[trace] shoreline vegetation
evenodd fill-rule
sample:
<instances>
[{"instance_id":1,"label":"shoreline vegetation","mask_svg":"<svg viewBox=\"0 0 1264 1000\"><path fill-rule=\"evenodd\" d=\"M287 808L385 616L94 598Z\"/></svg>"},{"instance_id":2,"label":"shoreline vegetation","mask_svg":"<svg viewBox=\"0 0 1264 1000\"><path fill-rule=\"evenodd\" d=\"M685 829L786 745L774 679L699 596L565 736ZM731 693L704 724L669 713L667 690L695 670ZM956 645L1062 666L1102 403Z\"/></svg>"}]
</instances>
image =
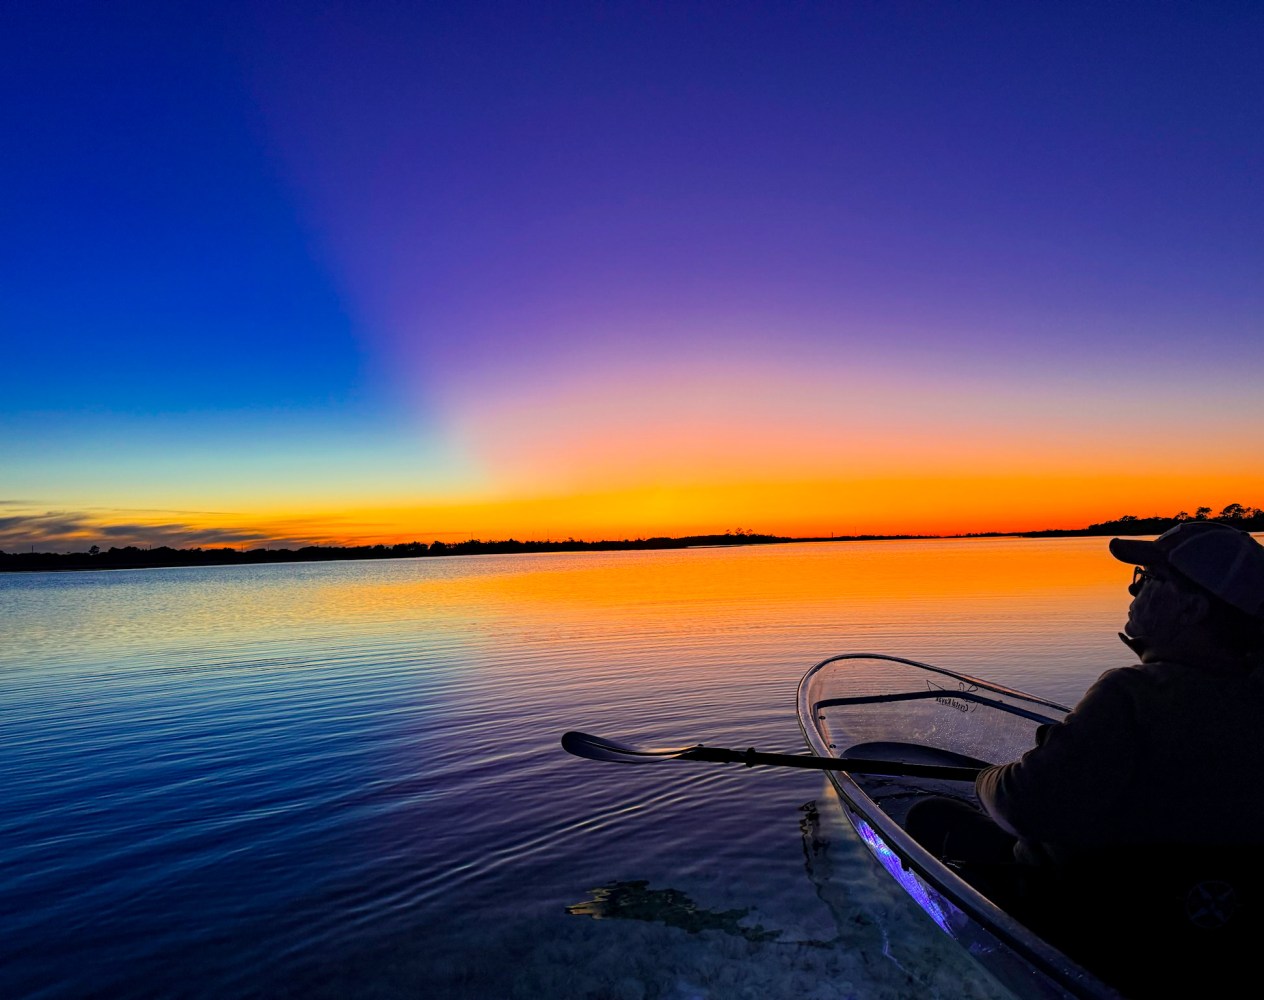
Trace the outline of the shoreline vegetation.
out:
<instances>
[{"instance_id":1,"label":"shoreline vegetation","mask_svg":"<svg viewBox=\"0 0 1264 1000\"><path fill-rule=\"evenodd\" d=\"M1249 532L1264 532L1264 510L1233 503L1214 515L1209 507L1199 507L1192 515L1184 511L1168 517L1127 515L1081 528L1002 532L998 531L945 535L899 534L870 534L793 537L764 534L740 528L719 534L592 541L574 539L534 541L473 539L449 544L441 541L353 546L307 546L296 549L170 548L129 546L104 550L94 545L85 552L61 553L46 552L0 553L0 571L98 570L217 565L252 565L277 563L560 552L674 549L736 545L779 544L800 542L1019 537L1033 538L1105 535L1157 535L1183 521L1202 520L1225 523Z\"/></svg>"}]
</instances>

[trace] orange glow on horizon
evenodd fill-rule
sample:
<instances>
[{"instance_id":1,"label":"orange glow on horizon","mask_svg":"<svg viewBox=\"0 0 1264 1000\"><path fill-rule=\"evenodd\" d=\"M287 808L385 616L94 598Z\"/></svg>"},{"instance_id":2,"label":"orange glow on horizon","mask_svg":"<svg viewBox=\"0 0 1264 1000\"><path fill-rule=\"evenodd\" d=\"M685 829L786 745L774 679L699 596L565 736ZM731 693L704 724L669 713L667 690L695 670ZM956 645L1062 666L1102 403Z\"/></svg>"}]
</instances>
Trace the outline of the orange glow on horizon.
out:
<instances>
[{"instance_id":1,"label":"orange glow on horizon","mask_svg":"<svg viewBox=\"0 0 1264 1000\"><path fill-rule=\"evenodd\" d=\"M1167 476L1139 480L1132 476L908 475L788 482L683 483L618 490L501 497L442 498L413 505L386 502L293 510L277 504L252 512L177 514L158 511L97 510L57 537L45 531L63 550L125 544L247 548L377 544L442 540L593 540L715 534L738 529L798 538L872 534L953 535L992 531L1017 532L1056 528L1079 528L1126 514L1167 516L1205 504L1217 511L1230 502L1257 505L1264 497L1264 476ZM107 527L120 524L133 526L133 538ZM34 530L30 544L40 544Z\"/></svg>"},{"instance_id":2,"label":"orange glow on horizon","mask_svg":"<svg viewBox=\"0 0 1264 1000\"><path fill-rule=\"evenodd\" d=\"M328 527L354 521L396 526L373 536L381 542L464 538L537 540L574 538L588 540L710 534L739 529L795 537L877 534L953 535L992 531L1017 532L1056 528L1079 528L1126 514L1167 516L1205 504L1216 510L1231 502L1250 503L1264 495L1264 477L1157 476L1139 484L1134 477L976 476L942 477L903 476L847 480L677 485L613 491L425 505L417 508L372 508L353 513L328 511Z\"/></svg>"}]
</instances>

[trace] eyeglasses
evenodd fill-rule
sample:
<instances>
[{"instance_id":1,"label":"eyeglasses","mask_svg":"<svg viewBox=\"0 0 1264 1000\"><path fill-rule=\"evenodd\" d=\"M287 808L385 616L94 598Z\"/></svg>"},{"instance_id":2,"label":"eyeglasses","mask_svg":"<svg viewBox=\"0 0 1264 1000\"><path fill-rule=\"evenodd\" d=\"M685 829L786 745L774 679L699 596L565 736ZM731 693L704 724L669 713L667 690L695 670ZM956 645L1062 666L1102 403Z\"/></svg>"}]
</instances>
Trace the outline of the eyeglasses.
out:
<instances>
[{"instance_id":1,"label":"eyeglasses","mask_svg":"<svg viewBox=\"0 0 1264 1000\"><path fill-rule=\"evenodd\" d=\"M1168 578L1157 573L1152 569L1140 566L1136 566L1134 569L1133 579L1128 588L1128 592L1134 597L1138 595L1147 579L1152 579L1158 582L1168 582Z\"/></svg>"}]
</instances>

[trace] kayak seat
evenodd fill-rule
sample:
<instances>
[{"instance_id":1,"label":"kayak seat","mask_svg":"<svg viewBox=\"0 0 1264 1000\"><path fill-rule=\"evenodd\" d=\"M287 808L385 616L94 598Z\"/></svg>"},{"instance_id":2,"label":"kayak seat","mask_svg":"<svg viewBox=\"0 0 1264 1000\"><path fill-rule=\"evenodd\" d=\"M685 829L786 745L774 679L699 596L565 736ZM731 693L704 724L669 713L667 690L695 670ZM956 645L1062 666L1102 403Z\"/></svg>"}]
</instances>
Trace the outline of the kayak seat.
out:
<instances>
[{"instance_id":1,"label":"kayak seat","mask_svg":"<svg viewBox=\"0 0 1264 1000\"><path fill-rule=\"evenodd\" d=\"M984 768L990 766L989 762L963 754L919 743L896 741L876 741L857 744L847 748L841 756L852 758L890 760L902 763Z\"/></svg>"}]
</instances>

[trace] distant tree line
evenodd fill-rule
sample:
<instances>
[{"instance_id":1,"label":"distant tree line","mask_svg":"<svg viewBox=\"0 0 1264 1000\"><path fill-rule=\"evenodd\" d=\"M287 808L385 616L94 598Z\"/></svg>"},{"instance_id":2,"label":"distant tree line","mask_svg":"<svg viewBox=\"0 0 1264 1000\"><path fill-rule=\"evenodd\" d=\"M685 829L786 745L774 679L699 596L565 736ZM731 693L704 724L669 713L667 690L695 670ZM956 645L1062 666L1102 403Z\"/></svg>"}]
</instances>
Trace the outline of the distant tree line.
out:
<instances>
[{"instance_id":1,"label":"distant tree line","mask_svg":"<svg viewBox=\"0 0 1264 1000\"><path fill-rule=\"evenodd\" d=\"M295 550L262 548L238 550L232 548L112 547L105 551L94 545L85 552L67 553L0 553L0 570L48 570L113 569L211 565L250 565L275 563L529 553L655 549L675 549L702 546L764 544L789 542L795 539L737 529L722 534L593 541L575 539L535 541L470 539L452 544L441 541L355 546L306 546Z\"/></svg>"},{"instance_id":2,"label":"distant tree line","mask_svg":"<svg viewBox=\"0 0 1264 1000\"><path fill-rule=\"evenodd\" d=\"M1069 530L1053 529L1022 533L1031 536L1098 535L1157 535L1185 521L1211 521L1224 523L1248 532L1264 532L1264 509L1232 503L1225 506L1218 514L1214 514L1211 507L1197 507L1193 514L1183 510L1171 516L1154 515L1142 517L1127 513L1116 519L1090 525L1086 528Z\"/></svg>"},{"instance_id":3,"label":"distant tree line","mask_svg":"<svg viewBox=\"0 0 1264 1000\"><path fill-rule=\"evenodd\" d=\"M133 546L103 550L94 545L83 553L0 553L0 571L112 569L213 565L251 565L276 563L558 552L675 549L709 546L789 543L797 541L848 541L912 539L940 536L871 534L797 538L765 534L739 528L720 534L591 541L573 539L535 541L471 539L450 544L441 541L353 546L307 546L297 549L172 548L167 546L148 548ZM1097 535L1156 535L1183 521L1216 521L1252 532L1264 532L1264 509L1232 503L1214 515L1210 507L1199 507L1191 514L1183 510L1174 515L1140 517L1130 514L1077 529L1051 529L1017 532L980 532L952 537L1047 537Z\"/></svg>"}]
</instances>

